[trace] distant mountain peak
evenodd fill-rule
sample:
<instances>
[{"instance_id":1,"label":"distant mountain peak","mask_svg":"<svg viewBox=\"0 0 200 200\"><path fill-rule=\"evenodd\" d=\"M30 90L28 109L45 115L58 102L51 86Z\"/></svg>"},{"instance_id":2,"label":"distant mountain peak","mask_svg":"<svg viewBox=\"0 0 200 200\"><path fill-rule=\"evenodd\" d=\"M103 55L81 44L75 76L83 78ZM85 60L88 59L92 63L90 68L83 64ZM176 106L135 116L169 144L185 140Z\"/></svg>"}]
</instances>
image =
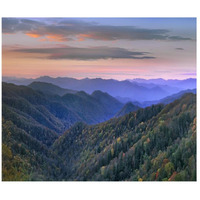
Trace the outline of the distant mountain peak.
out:
<instances>
[{"instance_id":1,"label":"distant mountain peak","mask_svg":"<svg viewBox=\"0 0 200 200\"><path fill-rule=\"evenodd\" d=\"M122 109L115 115L115 117L119 117L134 111L138 110L140 107L135 105L131 102L127 102L129 103L126 103Z\"/></svg>"},{"instance_id":2,"label":"distant mountain peak","mask_svg":"<svg viewBox=\"0 0 200 200\"><path fill-rule=\"evenodd\" d=\"M100 90L96 90L91 94L94 95L105 94L109 95L107 94L109 93L103 92Z\"/></svg>"}]
</instances>

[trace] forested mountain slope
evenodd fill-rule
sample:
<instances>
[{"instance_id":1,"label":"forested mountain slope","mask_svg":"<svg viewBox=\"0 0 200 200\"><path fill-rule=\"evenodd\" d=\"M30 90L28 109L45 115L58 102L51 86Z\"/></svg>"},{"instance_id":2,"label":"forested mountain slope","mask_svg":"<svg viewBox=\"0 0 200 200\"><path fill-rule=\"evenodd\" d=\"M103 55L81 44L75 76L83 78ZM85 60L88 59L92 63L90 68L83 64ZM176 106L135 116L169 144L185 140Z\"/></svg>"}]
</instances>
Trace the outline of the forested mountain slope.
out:
<instances>
[{"instance_id":1,"label":"forested mountain slope","mask_svg":"<svg viewBox=\"0 0 200 200\"><path fill-rule=\"evenodd\" d=\"M67 161L70 169L69 177L65 180L149 180L153 181L158 180L196 180L196 95L192 94L186 94L181 99L177 100L172 103L165 106L157 105L136 111L117 119L113 119L98 125L92 126L88 126L81 123L77 124L69 130L56 141L53 146L53 150L65 160Z\"/></svg>"},{"instance_id":2,"label":"forested mountain slope","mask_svg":"<svg viewBox=\"0 0 200 200\"><path fill-rule=\"evenodd\" d=\"M44 93L44 94L55 95L64 96L62 95L69 93L74 94L78 91L73 90L65 89L58 86L54 85L50 83L40 82L33 82L27 86L37 91L40 91Z\"/></svg>"},{"instance_id":3,"label":"forested mountain slope","mask_svg":"<svg viewBox=\"0 0 200 200\"><path fill-rule=\"evenodd\" d=\"M62 177L60 175L64 176L67 169L64 161L60 159L58 155L56 155L53 151L40 141L33 137L29 133L24 130L19 128L10 121L6 121L3 117L2 122L2 180L5 181L40 181L47 180L45 181L52 180L61 180Z\"/></svg>"},{"instance_id":4,"label":"forested mountain slope","mask_svg":"<svg viewBox=\"0 0 200 200\"><path fill-rule=\"evenodd\" d=\"M140 107L136 105L135 105L131 102L127 102L129 103L126 103L123 107L115 116L115 117L119 117L134 111L138 110Z\"/></svg>"},{"instance_id":5,"label":"forested mountain slope","mask_svg":"<svg viewBox=\"0 0 200 200\"><path fill-rule=\"evenodd\" d=\"M3 89L2 100L3 104L2 151L2 160L3 180L98 180L133 181L142 180L146 181L175 180L188 180L192 181L196 180L196 94L186 94L181 98L165 106L161 104L149 107L135 111L118 118L114 118L108 121L94 125L87 125L83 119L88 116L94 117L91 112L95 104L96 112L101 108L103 113L110 106L103 103L105 99L113 99L107 94L103 93L100 99L100 90L90 95L83 92L79 92L75 94L67 94L62 97L58 96L45 95L30 88L22 86L18 86L3 83ZM76 113L74 122L82 119L83 122L78 122L64 133L60 136L58 135L65 127L64 119L66 110L70 113ZM112 101L111 108L114 110L117 106L117 101ZM77 111L69 109L69 105ZM102 116L100 110L97 116Z\"/></svg>"},{"instance_id":6,"label":"forested mountain slope","mask_svg":"<svg viewBox=\"0 0 200 200\"><path fill-rule=\"evenodd\" d=\"M78 121L82 121L89 124L93 124L108 120L112 117L122 108L123 104L107 94L99 91L97 91L98 95L99 96L95 97L95 92L93 95L89 95L84 92L78 92L74 94L68 93L62 96L54 95L48 95L32 89L28 87L24 86L18 86L11 84L3 83L2 92L3 113L3 117L7 120L11 120L14 124L23 129L30 132L32 134L37 134L39 138L43 134L47 138L51 138L54 134L54 140L56 136L56 133L61 134L65 130Z\"/></svg>"}]
</instances>

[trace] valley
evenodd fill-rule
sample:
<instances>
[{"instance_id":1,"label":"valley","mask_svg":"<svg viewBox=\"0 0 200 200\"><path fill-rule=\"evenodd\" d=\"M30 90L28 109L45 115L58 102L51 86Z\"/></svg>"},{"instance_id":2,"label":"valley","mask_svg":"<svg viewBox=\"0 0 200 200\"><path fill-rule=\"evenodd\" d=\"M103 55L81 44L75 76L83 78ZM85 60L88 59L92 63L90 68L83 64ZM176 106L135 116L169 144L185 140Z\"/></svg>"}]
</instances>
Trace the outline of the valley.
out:
<instances>
[{"instance_id":1,"label":"valley","mask_svg":"<svg viewBox=\"0 0 200 200\"><path fill-rule=\"evenodd\" d=\"M41 82L32 82L26 86L3 82L2 87L2 121L3 181L31 181L124 181L192 181L196 180L196 90L187 89L157 101L149 102L140 102L134 105L134 101L125 103L119 101L108 93L96 90L89 94L84 91L79 91L60 87L51 83Z\"/></svg>"}]
</instances>

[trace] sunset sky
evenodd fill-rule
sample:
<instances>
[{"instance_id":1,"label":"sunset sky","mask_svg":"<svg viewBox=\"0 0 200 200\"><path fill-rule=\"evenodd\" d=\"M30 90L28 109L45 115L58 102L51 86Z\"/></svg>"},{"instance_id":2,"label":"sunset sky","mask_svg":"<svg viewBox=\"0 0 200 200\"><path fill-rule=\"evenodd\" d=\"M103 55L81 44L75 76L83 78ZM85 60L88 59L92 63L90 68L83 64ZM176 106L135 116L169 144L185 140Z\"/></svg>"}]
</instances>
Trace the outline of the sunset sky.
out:
<instances>
[{"instance_id":1,"label":"sunset sky","mask_svg":"<svg viewBox=\"0 0 200 200\"><path fill-rule=\"evenodd\" d=\"M117 79L120 80L138 78L152 79L153 78L176 79L196 78L196 18L2 18L2 75L29 78L34 78L46 75L56 77L93 78Z\"/></svg>"}]
</instances>

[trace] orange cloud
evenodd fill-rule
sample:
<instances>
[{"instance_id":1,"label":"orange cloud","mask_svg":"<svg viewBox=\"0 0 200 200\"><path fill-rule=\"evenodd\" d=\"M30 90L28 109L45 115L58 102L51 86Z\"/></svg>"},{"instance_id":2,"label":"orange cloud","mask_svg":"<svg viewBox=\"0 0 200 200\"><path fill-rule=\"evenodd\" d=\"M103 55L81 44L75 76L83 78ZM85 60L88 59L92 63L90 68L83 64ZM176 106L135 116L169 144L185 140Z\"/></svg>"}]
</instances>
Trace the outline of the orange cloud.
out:
<instances>
[{"instance_id":1,"label":"orange cloud","mask_svg":"<svg viewBox=\"0 0 200 200\"><path fill-rule=\"evenodd\" d=\"M92 36L89 34L79 34L78 37L78 41L83 41L87 38L90 38Z\"/></svg>"},{"instance_id":2,"label":"orange cloud","mask_svg":"<svg viewBox=\"0 0 200 200\"><path fill-rule=\"evenodd\" d=\"M50 41L55 41L60 42L67 41L67 40L63 35L53 34L49 34L45 37Z\"/></svg>"},{"instance_id":3,"label":"orange cloud","mask_svg":"<svg viewBox=\"0 0 200 200\"><path fill-rule=\"evenodd\" d=\"M33 32L29 32L25 34L28 36L34 38L38 38L44 36L44 38L41 38L40 41L52 41L61 42L69 40L63 35L61 34L55 34L49 33L41 34Z\"/></svg>"},{"instance_id":4,"label":"orange cloud","mask_svg":"<svg viewBox=\"0 0 200 200\"><path fill-rule=\"evenodd\" d=\"M49 40L45 38L41 38L39 41L44 42Z\"/></svg>"},{"instance_id":5,"label":"orange cloud","mask_svg":"<svg viewBox=\"0 0 200 200\"><path fill-rule=\"evenodd\" d=\"M41 35L34 33L28 32L30 33L26 33L27 36L35 38L41 37Z\"/></svg>"},{"instance_id":6,"label":"orange cloud","mask_svg":"<svg viewBox=\"0 0 200 200\"><path fill-rule=\"evenodd\" d=\"M43 34L41 34L34 32L29 32L25 34L33 38L38 38L44 36L45 38L39 40L42 41L54 41L59 42L68 41L72 38L67 38L65 35L61 34L55 34L54 32L54 34L47 32ZM96 35L91 33L89 34L77 34L75 35L77 39L77 41L84 41L86 39L95 39L106 40L104 41L108 40L107 38L101 35Z\"/></svg>"}]
</instances>

